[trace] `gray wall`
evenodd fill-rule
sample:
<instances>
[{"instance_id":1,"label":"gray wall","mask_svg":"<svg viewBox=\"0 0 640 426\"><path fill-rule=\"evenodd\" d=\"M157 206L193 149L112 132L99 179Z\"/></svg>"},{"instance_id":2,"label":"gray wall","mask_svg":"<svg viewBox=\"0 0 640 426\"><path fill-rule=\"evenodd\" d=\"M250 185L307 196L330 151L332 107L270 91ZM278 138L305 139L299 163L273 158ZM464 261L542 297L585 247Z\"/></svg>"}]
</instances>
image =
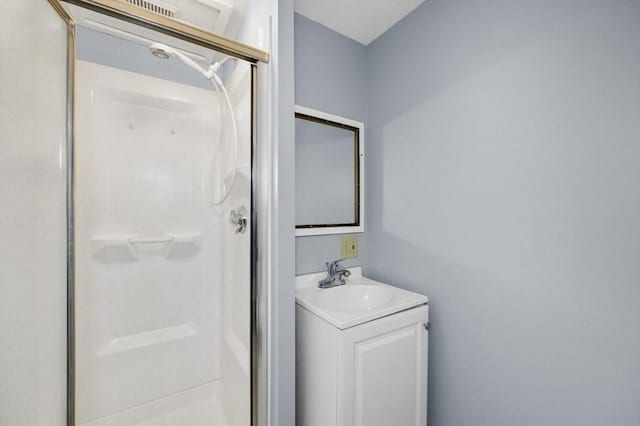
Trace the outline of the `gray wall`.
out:
<instances>
[{"instance_id":1,"label":"gray wall","mask_svg":"<svg viewBox=\"0 0 640 426\"><path fill-rule=\"evenodd\" d=\"M365 147L367 134L366 122L367 108L367 78L366 47L300 15L295 14L295 104L360 121L365 122ZM325 262L340 258L340 235L335 235L296 238L296 274L320 271L325 269ZM365 234L357 234L360 238L360 257L345 262L346 267L359 265L365 249Z\"/></svg>"},{"instance_id":2,"label":"gray wall","mask_svg":"<svg viewBox=\"0 0 640 426\"><path fill-rule=\"evenodd\" d=\"M369 46L368 187L368 248L364 271L370 276L431 296L430 426L567 425L640 425L640 85L640 2L610 0L496 1L430 0Z\"/></svg>"}]
</instances>

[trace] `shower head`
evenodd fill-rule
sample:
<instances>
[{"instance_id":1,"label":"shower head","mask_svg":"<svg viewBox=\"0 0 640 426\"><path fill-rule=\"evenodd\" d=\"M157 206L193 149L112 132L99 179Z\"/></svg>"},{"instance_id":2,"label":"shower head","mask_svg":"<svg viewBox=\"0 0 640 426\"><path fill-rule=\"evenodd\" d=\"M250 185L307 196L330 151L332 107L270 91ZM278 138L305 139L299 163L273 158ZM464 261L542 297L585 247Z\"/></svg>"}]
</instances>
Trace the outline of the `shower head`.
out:
<instances>
[{"instance_id":1,"label":"shower head","mask_svg":"<svg viewBox=\"0 0 640 426\"><path fill-rule=\"evenodd\" d=\"M176 57L182 61L186 65L190 67L196 71L201 74L206 78L211 78L205 69L204 69L194 61L182 53L175 49L171 47L161 43L152 43L149 47L153 55L161 59L168 59L172 57Z\"/></svg>"},{"instance_id":2,"label":"shower head","mask_svg":"<svg viewBox=\"0 0 640 426\"><path fill-rule=\"evenodd\" d=\"M168 59L172 57L173 55L173 50L167 46L163 44L159 43L154 43L150 45L150 47L151 53L158 58L163 59Z\"/></svg>"}]
</instances>

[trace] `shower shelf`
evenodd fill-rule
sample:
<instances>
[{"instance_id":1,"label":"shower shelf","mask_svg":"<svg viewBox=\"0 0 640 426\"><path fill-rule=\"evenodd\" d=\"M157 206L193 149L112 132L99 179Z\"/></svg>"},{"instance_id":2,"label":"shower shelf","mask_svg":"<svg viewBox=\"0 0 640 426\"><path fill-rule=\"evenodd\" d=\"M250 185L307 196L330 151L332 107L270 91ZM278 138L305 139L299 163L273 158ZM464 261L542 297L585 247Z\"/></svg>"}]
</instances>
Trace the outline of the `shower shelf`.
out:
<instances>
[{"instance_id":1,"label":"shower shelf","mask_svg":"<svg viewBox=\"0 0 640 426\"><path fill-rule=\"evenodd\" d=\"M188 338L197 335L198 331L193 324L187 323L170 327L162 328L110 339L107 344L98 350L98 356L108 356L113 355L164 343L169 343Z\"/></svg>"},{"instance_id":2,"label":"shower shelf","mask_svg":"<svg viewBox=\"0 0 640 426\"><path fill-rule=\"evenodd\" d=\"M202 247L202 234L181 234L179 235L135 236L115 237L96 237L91 239L92 257L97 260L107 263L132 262L145 258L154 257L163 257L168 259L194 257L199 253Z\"/></svg>"}]
</instances>

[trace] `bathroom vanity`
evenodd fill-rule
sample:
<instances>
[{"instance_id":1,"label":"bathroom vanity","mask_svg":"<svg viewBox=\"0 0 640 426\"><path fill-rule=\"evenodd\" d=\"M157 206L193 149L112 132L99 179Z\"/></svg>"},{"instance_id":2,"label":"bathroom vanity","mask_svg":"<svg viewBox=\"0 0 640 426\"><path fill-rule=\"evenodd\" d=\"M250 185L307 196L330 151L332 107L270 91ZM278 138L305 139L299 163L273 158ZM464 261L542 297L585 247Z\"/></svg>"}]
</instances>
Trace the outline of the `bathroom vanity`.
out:
<instances>
[{"instance_id":1,"label":"bathroom vanity","mask_svg":"<svg viewBox=\"0 0 640 426\"><path fill-rule=\"evenodd\" d=\"M324 289L318 288L318 282L326 273L302 275L296 278L296 426L425 426L427 410L428 314L428 300L426 296L404 290L363 277L360 268L350 268L351 274L345 285Z\"/></svg>"}]
</instances>

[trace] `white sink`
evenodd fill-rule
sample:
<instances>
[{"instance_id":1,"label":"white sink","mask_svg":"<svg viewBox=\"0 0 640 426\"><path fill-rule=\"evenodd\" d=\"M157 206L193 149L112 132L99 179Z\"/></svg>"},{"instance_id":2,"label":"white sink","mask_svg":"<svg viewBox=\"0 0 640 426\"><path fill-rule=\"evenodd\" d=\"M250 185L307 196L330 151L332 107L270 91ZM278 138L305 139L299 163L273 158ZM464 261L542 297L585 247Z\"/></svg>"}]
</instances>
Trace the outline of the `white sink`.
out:
<instances>
[{"instance_id":1,"label":"white sink","mask_svg":"<svg viewBox=\"0 0 640 426\"><path fill-rule=\"evenodd\" d=\"M331 288L317 293L314 297L314 301L319 307L330 310L345 312L366 312L382 306L389 303L393 297L393 292L391 289L377 285L365 284L352 284Z\"/></svg>"},{"instance_id":2,"label":"white sink","mask_svg":"<svg viewBox=\"0 0 640 426\"><path fill-rule=\"evenodd\" d=\"M339 329L344 329L388 315L428 303L428 297L363 277L360 268L356 268L349 268L351 274L345 285L324 289L318 288L318 281L325 277L327 273L319 273L296 276L296 303L310 311Z\"/></svg>"}]
</instances>

